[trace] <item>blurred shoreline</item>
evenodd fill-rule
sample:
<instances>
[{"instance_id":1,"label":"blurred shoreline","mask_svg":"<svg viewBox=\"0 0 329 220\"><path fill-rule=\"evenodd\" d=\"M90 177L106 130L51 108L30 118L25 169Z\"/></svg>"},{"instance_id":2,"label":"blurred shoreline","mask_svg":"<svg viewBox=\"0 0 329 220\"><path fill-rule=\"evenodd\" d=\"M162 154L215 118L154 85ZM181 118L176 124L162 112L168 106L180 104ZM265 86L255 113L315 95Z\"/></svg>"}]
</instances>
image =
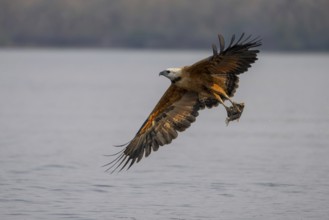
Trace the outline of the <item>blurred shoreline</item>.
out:
<instances>
[{"instance_id":1,"label":"blurred shoreline","mask_svg":"<svg viewBox=\"0 0 329 220\"><path fill-rule=\"evenodd\" d=\"M299 0L293 1L286 0L270 1L253 0L249 1L228 0L218 1L213 0L203 1L192 0L170 1L160 0L110 1L99 0L89 1L72 0L68 1L62 0L51 1L47 0L27 0L23 1L17 0L0 0L0 47L53 47L68 48L72 47L95 48L150 48L161 49L165 48L184 49L208 49L212 43L217 43L217 33L223 34L228 44L232 35L236 34L237 39L241 33L251 34L255 37L260 36L263 40L262 51L329 51L329 15L327 11L329 4L328 0L308 1Z\"/></svg>"}]
</instances>

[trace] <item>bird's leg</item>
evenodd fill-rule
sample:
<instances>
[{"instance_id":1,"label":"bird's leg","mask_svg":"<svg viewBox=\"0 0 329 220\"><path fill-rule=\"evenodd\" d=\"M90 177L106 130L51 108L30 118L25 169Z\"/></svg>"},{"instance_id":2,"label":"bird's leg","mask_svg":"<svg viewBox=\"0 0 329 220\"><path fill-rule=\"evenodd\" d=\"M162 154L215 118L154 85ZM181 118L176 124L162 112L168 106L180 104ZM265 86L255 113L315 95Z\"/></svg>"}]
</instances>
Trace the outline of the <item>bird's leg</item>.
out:
<instances>
[{"instance_id":1,"label":"bird's leg","mask_svg":"<svg viewBox=\"0 0 329 220\"><path fill-rule=\"evenodd\" d=\"M219 94L214 93L215 98L224 106L227 112L227 117L225 121L228 126L228 124L230 121L237 120L240 118L244 108L244 104L242 103L236 103L228 99L232 104L233 105L229 107L225 105L222 99Z\"/></svg>"},{"instance_id":2,"label":"bird's leg","mask_svg":"<svg viewBox=\"0 0 329 220\"><path fill-rule=\"evenodd\" d=\"M236 120L239 120L240 116L241 117L244 107L244 103L237 103L233 101L225 94L224 93L225 98L231 102L232 106L230 107L231 109L230 111L231 115L228 115L228 118L226 120L227 125L230 121Z\"/></svg>"},{"instance_id":3,"label":"bird's leg","mask_svg":"<svg viewBox=\"0 0 329 220\"><path fill-rule=\"evenodd\" d=\"M227 100L229 100L229 101L232 105L232 107L236 109L236 111L243 113L242 112L244 107L244 103L237 103L233 101L225 94L224 95Z\"/></svg>"},{"instance_id":4,"label":"bird's leg","mask_svg":"<svg viewBox=\"0 0 329 220\"><path fill-rule=\"evenodd\" d=\"M215 93L213 93L213 94L218 101L224 106L227 112L231 110L230 109L231 107L226 106L224 103L224 102L220 96L221 95L219 95Z\"/></svg>"},{"instance_id":5,"label":"bird's leg","mask_svg":"<svg viewBox=\"0 0 329 220\"><path fill-rule=\"evenodd\" d=\"M226 124L228 125L229 122L235 120L239 120L240 116L241 117L244 107L244 103L235 103L233 104L232 102L232 106L228 107L231 109L228 112L228 117L226 119Z\"/></svg>"},{"instance_id":6,"label":"bird's leg","mask_svg":"<svg viewBox=\"0 0 329 220\"><path fill-rule=\"evenodd\" d=\"M240 118L244 108L244 104L242 103L236 103L232 101L223 89L219 85L215 84L214 84L210 87L213 92L212 92L215 97L225 108L227 112L226 124L228 125L229 122L234 120L238 120ZM221 97L222 96L227 99L231 102L232 106L228 107L225 105Z\"/></svg>"}]
</instances>

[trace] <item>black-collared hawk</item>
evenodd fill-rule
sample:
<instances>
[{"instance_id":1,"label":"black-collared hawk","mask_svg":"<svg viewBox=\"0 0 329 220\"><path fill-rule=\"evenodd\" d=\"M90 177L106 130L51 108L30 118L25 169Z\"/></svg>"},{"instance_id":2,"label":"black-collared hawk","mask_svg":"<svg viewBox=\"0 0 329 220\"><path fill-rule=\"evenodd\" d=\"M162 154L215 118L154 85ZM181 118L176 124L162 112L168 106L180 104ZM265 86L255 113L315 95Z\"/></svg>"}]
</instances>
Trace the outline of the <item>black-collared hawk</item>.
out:
<instances>
[{"instance_id":1,"label":"black-collared hawk","mask_svg":"<svg viewBox=\"0 0 329 220\"><path fill-rule=\"evenodd\" d=\"M238 86L239 79L238 75L246 72L257 59L257 54L259 50L253 49L261 45L261 40L257 38L250 40L250 36L244 39L244 33L236 42L234 34L227 49L222 35L218 35L220 48L219 53L215 45L212 46L213 54L209 57L197 62L192 65L178 68L169 68L159 73L170 79L171 84L132 140L128 143L122 146L124 149L116 154L117 156L113 161L105 165L113 172L119 168L121 170L126 167L130 168L134 163L138 163L144 156L148 157L152 151L157 151L159 147L168 144L178 136L178 132L181 132L188 128L195 120L198 115L198 111L206 107L211 108L221 104L225 107L227 114L226 123L239 119L243 111L244 103L237 103L231 100ZM231 105L229 106L223 104L227 99Z\"/></svg>"}]
</instances>

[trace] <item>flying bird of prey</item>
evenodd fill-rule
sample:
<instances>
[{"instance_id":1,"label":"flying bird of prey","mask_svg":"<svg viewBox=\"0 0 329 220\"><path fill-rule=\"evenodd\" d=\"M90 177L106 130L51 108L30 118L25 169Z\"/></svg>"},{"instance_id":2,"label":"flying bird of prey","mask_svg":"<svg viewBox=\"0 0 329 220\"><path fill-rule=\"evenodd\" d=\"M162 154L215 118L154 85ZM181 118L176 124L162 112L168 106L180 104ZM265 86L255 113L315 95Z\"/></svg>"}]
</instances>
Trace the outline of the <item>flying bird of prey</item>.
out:
<instances>
[{"instance_id":1,"label":"flying bird of prey","mask_svg":"<svg viewBox=\"0 0 329 220\"><path fill-rule=\"evenodd\" d=\"M244 108L244 104L232 101L231 97L233 97L238 86L239 79L238 75L246 72L257 59L257 54L259 50L253 49L261 45L261 40L257 38L250 40L251 36L245 38L243 33L239 39L235 42L235 35L232 36L229 46L225 49L225 43L222 35L218 35L220 48L219 53L215 44L212 46L213 54L209 57L195 63L189 66L185 66L178 68L169 68L163 71L158 74L168 78L171 82L171 84L139 130L133 139L129 143L120 146L125 147L122 151L110 156L117 156L114 160L104 166L109 166L108 170L113 172L119 168L121 172L126 166L128 170L134 163L138 163L144 156L148 157L152 151L157 151L159 147L168 144L178 136L178 132L182 132L192 124L198 115L198 111L205 108L212 108L219 104L223 105L227 113L226 123L240 118ZM228 106L223 102L227 100L231 104Z\"/></svg>"}]
</instances>

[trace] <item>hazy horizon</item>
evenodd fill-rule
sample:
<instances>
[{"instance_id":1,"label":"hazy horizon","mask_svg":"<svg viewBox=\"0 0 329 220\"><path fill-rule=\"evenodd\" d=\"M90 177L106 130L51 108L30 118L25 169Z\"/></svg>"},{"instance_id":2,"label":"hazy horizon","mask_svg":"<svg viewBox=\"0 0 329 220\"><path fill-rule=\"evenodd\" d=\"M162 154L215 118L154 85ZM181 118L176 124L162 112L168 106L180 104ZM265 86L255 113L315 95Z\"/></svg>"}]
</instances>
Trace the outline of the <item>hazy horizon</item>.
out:
<instances>
[{"instance_id":1,"label":"hazy horizon","mask_svg":"<svg viewBox=\"0 0 329 220\"><path fill-rule=\"evenodd\" d=\"M0 0L0 48L45 48L49 47L70 48L139 48L162 49L209 49L212 43L217 43L217 34L222 33L228 42L233 34L239 35L244 32L248 35L259 36L263 39L262 51L329 51L329 15L326 11L329 7L329 2L325 0L311 1L297 0L291 1L287 0L269 1L254 0L248 1L235 0L231 1L225 0L220 2L215 0L201 1L192 0L170 1L161 0L111 1L100 0L88 1L72 0L68 1L62 0L53 1L49 0Z\"/></svg>"}]
</instances>

